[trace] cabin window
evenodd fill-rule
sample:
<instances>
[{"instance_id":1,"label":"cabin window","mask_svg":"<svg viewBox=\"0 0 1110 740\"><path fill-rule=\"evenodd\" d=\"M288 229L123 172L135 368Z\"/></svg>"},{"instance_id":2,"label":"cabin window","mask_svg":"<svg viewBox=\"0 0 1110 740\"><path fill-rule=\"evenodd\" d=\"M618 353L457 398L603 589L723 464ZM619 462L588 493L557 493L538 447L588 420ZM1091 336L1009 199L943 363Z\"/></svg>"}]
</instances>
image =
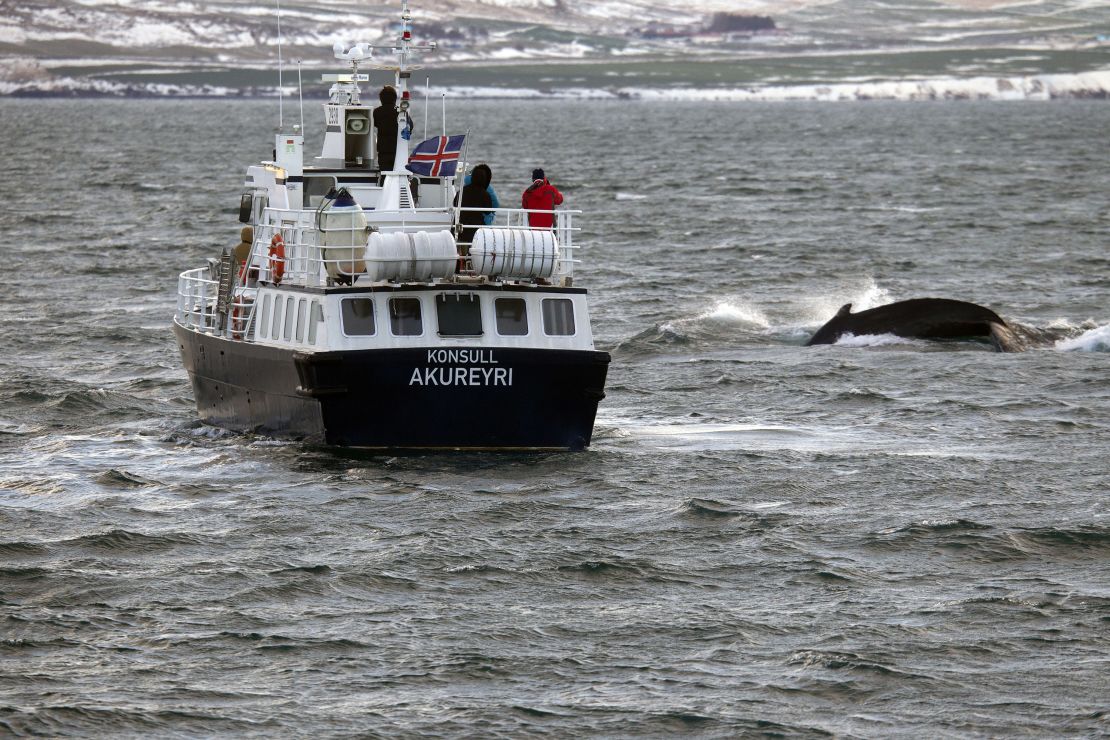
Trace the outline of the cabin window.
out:
<instances>
[{"instance_id":1,"label":"cabin window","mask_svg":"<svg viewBox=\"0 0 1110 740\"><path fill-rule=\"evenodd\" d=\"M479 297L475 294L445 293L436 296L435 302L440 336L481 336L483 332Z\"/></svg>"},{"instance_id":2,"label":"cabin window","mask_svg":"<svg viewBox=\"0 0 1110 740\"><path fill-rule=\"evenodd\" d=\"M274 311L270 334L270 339L278 339L280 334L282 307L283 303L279 295L274 300Z\"/></svg>"},{"instance_id":3,"label":"cabin window","mask_svg":"<svg viewBox=\"0 0 1110 740\"><path fill-rule=\"evenodd\" d=\"M391 330L395 336L418 336L423 333L420 301L416 298L394 298L389 300L389 310Z\"/></svg>"},{"instance_id":4,"label":"cabin window","mask_svg":"<svg viewBox=\"0 0 1110 740\"><path fill-rule=\"evenodd\" d=\"M252 218L253 198L252 193L244 193L241 197L239 213L239 221L242 223L250 223Z\"/></svg>"},{"instance_id":5,"label":"cabin window","mask_svg":"<svg viewBox=\"0 0 1110 740\"><path fill-rule=\"evenodd\" d=\"M323 312L321 304L317 301L313 301L310 305L310 312L308 328L308 344L316 344L317 332L318 327L323 321Z\"/></svg>"},{"instance_id":6,"label":"cabin window","mask_svg":"<svg viewBox=\"0 0 1110 740\"><path fill-rule=\"evenodd\" d=\"M285 318L282 338L288 340L292 338L292 333L294 316L295 300L291 295L286 299L285 306Z\"/></svg>"},{"instance_id":7,"label":"cabin window","mask_svg":"<svg viewBox=\"0 0 1110 740\"><path fill-rule=\"evenodd\" d=\"M504 336L523 336L528 334L528 326L525 300L518 298L497 298L495 302L496 325L498 334Z\"/></svg>"},{"instance_id":8,"label":"cabin window","mask_svg":"<svg viewBox=\"0 0 1110 740\"><path fill-rule=\"evenodd\" d=\"M298 300L296 327L296 340L299 342L303 341L307 306L307 300L302 298Z\"/></svg>"},{"instance_id":9,"label":"cabin window","mask_svg":"<svg viewBox=\"0 0 1110 740\"><path fill-rule=\"evenodd\" d=\"M569 336L575 334L573 304L570 299L543 299L542 304L542 315L545 334L551 336Z\"/></svg>"},{"instance_id":10,"label":"cabin window","mask_svg":"<svg viewBox=\"0 0 1110 740\"><path fill-rule=\"evenodd\" d=\"M256 223L262 220L263 213L268 205L268 196L264 194L255 195L254 204L254 213L252 218Z\"/></svg>"},{"instance_id":11,"label":"cabin window","mask_svg":"<svg viewBox=\"0 0 1110 740\"><path fill-rule=\"evenodd\" d=\"M304 178L303 189L303 205L307 207L315 207L323 200L324 196L336 186L336 178L329 176L313 176Z\"/></svg>"},{"instance_id":12,"label":"cabin window","mask_svg":"<svg viewBox=\"0 0 1110 740\"><path fill-rule=\"evenodd\" d=\"M270 294L266 294L263 299L261 315L259 324L264 334L268 330L270 315L272 298Z\"/></svg>"},{"instance_id":13,"label":"cabin window","mask_svg":"<svg viewBox=\"0 0 1110 740\"><path fill-rule=\"evenodd\" d=\"M346 298L341 301L341 314L344 334L351 336L369 336L376 334L374 304L371 298Z\"/></svg>"}]
</instances>

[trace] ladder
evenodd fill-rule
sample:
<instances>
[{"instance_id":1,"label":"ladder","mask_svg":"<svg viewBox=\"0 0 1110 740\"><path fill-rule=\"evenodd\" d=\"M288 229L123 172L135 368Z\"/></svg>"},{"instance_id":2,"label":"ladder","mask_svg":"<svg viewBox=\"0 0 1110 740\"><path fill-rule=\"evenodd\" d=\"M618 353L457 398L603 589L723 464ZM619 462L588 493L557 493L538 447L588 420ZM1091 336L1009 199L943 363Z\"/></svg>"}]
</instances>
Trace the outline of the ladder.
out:
<instances>
[{"instance_id":1,"label":"ladder","mask_svg":"<svg viewBox=\"0 0 1110 740\"><path fill-rule=\"evenodd\" d=\"M217 299L216 314L217 324L216 328L220 334L225 332L227 325L228 309L231 297L234 275L234 260L232 254L226 249L221 256L218 268L219 277Z\"/></svg>"}]
</instances>

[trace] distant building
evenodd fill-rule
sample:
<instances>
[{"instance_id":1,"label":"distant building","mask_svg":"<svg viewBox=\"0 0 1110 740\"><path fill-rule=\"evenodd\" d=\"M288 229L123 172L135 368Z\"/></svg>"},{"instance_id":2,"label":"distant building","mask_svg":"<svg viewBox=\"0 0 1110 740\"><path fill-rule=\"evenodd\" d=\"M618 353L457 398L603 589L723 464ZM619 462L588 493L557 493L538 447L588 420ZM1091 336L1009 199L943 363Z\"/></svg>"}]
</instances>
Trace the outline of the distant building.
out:
<instances>
[{"instance_id":1,"label":"distant building","mask_svg":"<svg viewBox=\"0 0 1110 740\"><path fill-rule=\"evenodd\" d=\"M720 12L714 14L705 32L713 34L748 33L777 30L774 20L770 16L747 15Z\"/></svg>"},{"instance_id":2,"label":"distant building","mask_svg":"<svg viewBox=\"0 0 1110 740\"><path fill-rule=\"evenodd\" d=\"M768 16L761 16L720 12L714 14L707 23L698 25L669 25L653 22L632 32L644 38L657 39L689 38L704 35L727 36L748 35L764 32L773 32L777 30L774 20Z\"/></svg>"}]
</instances>

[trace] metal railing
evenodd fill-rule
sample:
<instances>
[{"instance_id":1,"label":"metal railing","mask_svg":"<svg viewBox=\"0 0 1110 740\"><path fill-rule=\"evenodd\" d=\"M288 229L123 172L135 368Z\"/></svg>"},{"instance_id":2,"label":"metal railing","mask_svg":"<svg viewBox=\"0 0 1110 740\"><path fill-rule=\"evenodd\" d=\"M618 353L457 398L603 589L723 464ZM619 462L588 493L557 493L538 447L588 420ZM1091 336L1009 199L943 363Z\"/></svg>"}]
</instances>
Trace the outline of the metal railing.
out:
<instances>
[{"instance_id":1,"label":"metal railing","mask_svg":"<svg viewBox=\"0 0 1110 740\"><path fill-rule=\"evenodd\" d=\"M237 339L246 338L252 327L256 289L238 288L234 290L227 304L228 308L222 330L218 307L219 281L211 277L209 267L187 270L179 275L177 309L174 317L179 325L206 333L217 334L226 333Z\"/></svg>"},{"instance_id":2,"label":"metal railing","mask_svg":"<svg viewBox=\"0 0 1110 740\"><path fill-rule=\"evenodd\" d=\"M322 286L338 273L351 273L352 262L374 262L373 255L357 256L362 247L322 246L316 211L267 208L258 226L248 263L258 270L258 279L266 282L305 286ZM457 236L469 228L504 229L553 230L560 249L553 278L556 282L573 276L574 266L581 261L575 256L580 246L573 242L579 228L573 225L573 217L581 211L558 209L554 211L503 208L491 209L454 207L447 211L442 208L415 209L400 211L366 211L369 225L385 233L400 232L451 230ZM494 213L493 224L460 227L457 223L459 212L479 212ZM554 216L552 227L532 227L528 225L528 217L535 212ZM356 227L338 228L328 228L328 233L348 233L353 237L362 230ZM460 259L469 250L470 241L457 241ZM441 219L449 213L455 214L454 223ZM338 257L326 257L325 252L339 253ZM273 247L279 235L280 250ZM464 259L461 271L467 271Z\"/></svg>"},{"instance_id":3,"label":"metal railing","mask_svg":"<svg viewBox=\"0 0 1110 740\"><path fill-rule=\"evenodd\" d=\"M220 281L209 266L180 273L175 319L180 325L206 333L226 335L236 339L248 338L253 328L258 281L310 287L326 285L337 272L349 273L353 261L373 262L374 256L357 257L344 252L360 252L363 247L323 247L319 243L322 233L317 225L317 213L312 210L290 210L266 208L262 222L255 229L255 237L245 270L246 284L240 283L237 275L226 301L226 315L221 315L219 308ZM400 211L367 211L370 224L384 233L399 232L451 230L456 236L469 228L553 231L558 243L558 257L552 280L558 283L573 276L574 266L581 261L574 256L579 248L573 241L578 228L573 225L573 217L581 211L556 209L552 228L528 226L529 215L535 213L552 215L552 211L502 208L493 209L471 208L429 208ZM458 226L458 212L494 212L493 224ZM469 268L463 252L469 250L470 244L457 240L459 273L465 274ZM364 230L353 227L327 230L352 233ZM339 258L325 258L325 250L339 253ZM456 217L450 222L443 217L452 214ZM281 249L270 248L280 243Z\"/></svg>"},{"instance_id":4,"label":"metal railing","mask_svg":"<svg viewBox=\"0 0 1110 740\"><path fill-rule=\"evenodd\" d=\"M179 325L207 332L214 332L218 326L216 315L218 292L218 280L211 278L209 268L203 267L181 273L178 285L178 298L175 319Z\"/></svg>"}]
</instances>

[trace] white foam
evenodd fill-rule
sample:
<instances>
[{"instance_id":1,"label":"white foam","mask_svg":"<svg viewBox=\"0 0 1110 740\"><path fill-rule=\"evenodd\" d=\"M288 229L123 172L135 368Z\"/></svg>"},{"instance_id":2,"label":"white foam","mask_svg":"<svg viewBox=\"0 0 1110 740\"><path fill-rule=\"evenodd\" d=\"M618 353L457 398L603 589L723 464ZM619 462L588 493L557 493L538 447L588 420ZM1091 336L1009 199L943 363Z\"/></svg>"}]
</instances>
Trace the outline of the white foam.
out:
<instances>
[{"instance_id":1,"label":"white foam","mask_svg":"<svg viewBox=\"0 0 1110 740\"><path fill-rule=\"evenodd\" d=\"M723 323L734 323L753 324L763 328L769 328L770 324L766 316L757 308L749 304L740 305L727 301L719 301L715 306L697 317L698 320L705 320Z\"/></svg>"},{"instance_id":2,"label":"white foam","mask_svg":"<svg viewBox=\"0 0 1110 740\"><path fill-rule=\"evenodd\" d=\"M803 325L809 327L823 324L833 317L841 307L847 303L851 303L853 313L891 303L893 299L888 290L879 286L872 277L868 277L865 283L855 288L851 292L841 293L821 297L811 302L812 307L803 318Z\"/></svg>"},{"instance_id":3,"label":"white foam","mask_svg":"<svg viewBox=\"0 0 1110 740\"><path fill-rule=\"evenodd\" d=\"M1104 325L1088 331L1078 337L1070 339L1058 341L1054 347L1057 351L1102 352L1110 352L1110 325Z\"/></svg>"},{"instance_id":4,"label":"white foam","mask_svg":"<svg viewBox=\"0 0 1110 740\"><path fill-rule=\"evenodd\" d=\"M694 317L674 320L661 325L660 329L665 332L680 331L680 327L685 325L708 322L719 324L731 324L753 326L763 329L770 329L770 323L765 315L753 305L736 303L727 300L723 300L718 302L712 307Z\"/></svg>"},{"instance_id":5,"label":"white foam","mask_svg":"<svg viewBox=\"0 0 1110 740\"><path fill-rule=\"evenodd\" d=\"M851 347L871 347L905 343L906 339L893 334L867 335L854 335L850 333L842 334L835 344L838 346Z\"/></svg>"},{"instance_id":6,"label":"white foam","mask_svg":"<svg viewBox=\"0 0 1110 740\"><path fill-rule=\"evenodd\" d=\"M622 192L617 192L615 195L615 200L620 201L629 201L642 200L647 198L647 195L641 194Z\"/></svg>"}]
</instances>

